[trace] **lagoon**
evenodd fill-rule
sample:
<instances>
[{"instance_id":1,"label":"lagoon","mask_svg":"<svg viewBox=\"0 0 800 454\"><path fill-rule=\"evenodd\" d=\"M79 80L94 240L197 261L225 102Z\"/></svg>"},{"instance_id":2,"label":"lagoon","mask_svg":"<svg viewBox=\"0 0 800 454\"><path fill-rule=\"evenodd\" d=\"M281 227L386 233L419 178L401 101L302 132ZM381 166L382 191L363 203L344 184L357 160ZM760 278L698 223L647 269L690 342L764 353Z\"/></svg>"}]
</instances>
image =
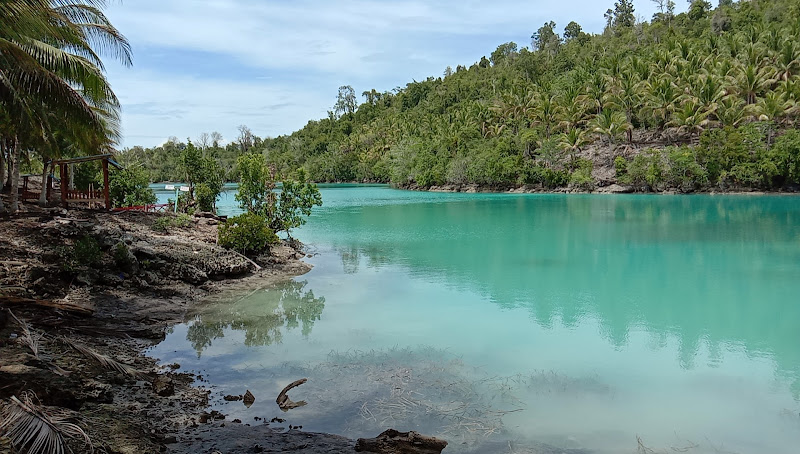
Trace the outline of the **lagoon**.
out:
<instances>
[{"instance_id":1,"label":"lagoon","mask_svg":"<svg viewBox=\"0 0 800 454\"><path fill-rule=\"evenodd\" d=\"M660 452L795 453L800 439L800 198L784 196L724 196L444 194L402 191L383 186L322 185L323 204L294 235L308 245L313 271L280 286L227 293L214 298L150 352L165 364L174 363L202 375L216 408L245 422L280 417L289 425L353 437L374 436L388 427L441 436L452 442L445 452L523 452L540 444L599 453L637 452L638 443ZM289 395L309 404L282 414L273 401L282 387L301 377L310 381ZM258 398L251 408L221 399L224 394L243 394L247 388ZM220 200L221 214L236 214L233 187Z\"/></svg>"}]
</instances>

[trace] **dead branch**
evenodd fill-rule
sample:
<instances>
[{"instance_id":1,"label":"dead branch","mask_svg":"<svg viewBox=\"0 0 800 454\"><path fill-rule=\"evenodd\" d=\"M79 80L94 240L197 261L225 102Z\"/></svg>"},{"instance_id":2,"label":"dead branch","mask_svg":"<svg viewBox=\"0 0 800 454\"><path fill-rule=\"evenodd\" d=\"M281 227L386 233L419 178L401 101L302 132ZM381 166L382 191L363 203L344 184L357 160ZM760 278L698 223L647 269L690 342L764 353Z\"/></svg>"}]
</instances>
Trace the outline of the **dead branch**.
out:
<instances>
[{"instance_id":1,"label":"dead branch","mask_svg":"<svg viewBox=\"0 0 800 454\"><path fill-rule=\"evenodd\" d=\"M295 402L289 399L287 395L288 391L303 384L307 382L307 378L303 378L292 383L285 387L279 394L276 400L276 402L281 409L284 412L294 408L298 408L307 404L305 401Z\"/></svg>"},{"instance_id":2,"label":"dead branch","mask_svg":"<svg viewBox=\"0 0 800 454\"><path fill-rule=\"evenodd\" d=\"M43 307L60 310L78 315L87 316L92 316L95 310L67 302L60 301L42 300L16 297L10 296L0 295L0 305L6 306L35 305L33 306Z\"/></svg>"}]
</instances>

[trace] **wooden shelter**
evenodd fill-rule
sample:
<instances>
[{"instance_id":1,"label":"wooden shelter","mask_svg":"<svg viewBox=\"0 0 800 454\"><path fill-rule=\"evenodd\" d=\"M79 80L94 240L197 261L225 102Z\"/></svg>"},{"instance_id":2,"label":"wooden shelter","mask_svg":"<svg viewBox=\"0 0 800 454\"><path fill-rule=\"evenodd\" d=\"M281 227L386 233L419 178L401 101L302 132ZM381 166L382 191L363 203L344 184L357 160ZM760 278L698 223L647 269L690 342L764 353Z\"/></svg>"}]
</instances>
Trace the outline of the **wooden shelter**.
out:
<instances>
[{"instance_id":1,"label":"wooden shelter","mask_svg":"<svg viewBox=\"0 0 800 454\"><path fill-rule=\"evenodd\" d=\"M95 203L104 202L107 210L112 208L109 189L109 164L121 170L122 166L113 160L113 155L109 154L103 154L58 160L54 161L54 165L58 165L60 170L61 184L61 199L62 205L66 208L69 203ZM68 170L68 166L87 162L98 161L102 161L103 179L103 187L102 191L92 189L84 190L78 190L70 189L67 183L69 181Z\"/></svg>"}]
</instances>

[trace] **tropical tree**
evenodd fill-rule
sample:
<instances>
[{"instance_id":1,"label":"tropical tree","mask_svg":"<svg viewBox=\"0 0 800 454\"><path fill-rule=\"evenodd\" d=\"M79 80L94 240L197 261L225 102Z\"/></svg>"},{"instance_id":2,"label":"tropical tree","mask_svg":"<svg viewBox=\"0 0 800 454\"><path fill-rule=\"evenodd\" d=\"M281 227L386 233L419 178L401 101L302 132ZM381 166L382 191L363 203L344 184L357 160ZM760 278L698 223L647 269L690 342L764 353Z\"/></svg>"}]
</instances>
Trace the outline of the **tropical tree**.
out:
<instances>
[{"instance_id":1,"label":"tropical tree","mask_svg":"<svg viewBox=\"0 0 800 454\"><path fill-rule=\"evenodd\" d=\"M0 139L4 142L11 168L10 208L12 212L18 209L17 189L19 177L21 150L35 147L41 150L54 149L57 131L66 140L85 150L98 151L116 138L119 103L104 75L104 67L99 53L107 54L129 66L131 62L130 45L102 13L103 0L6 0L0 3L0 110L4 111L8 121L0 124Z\"/></svg>"}]
</instances>

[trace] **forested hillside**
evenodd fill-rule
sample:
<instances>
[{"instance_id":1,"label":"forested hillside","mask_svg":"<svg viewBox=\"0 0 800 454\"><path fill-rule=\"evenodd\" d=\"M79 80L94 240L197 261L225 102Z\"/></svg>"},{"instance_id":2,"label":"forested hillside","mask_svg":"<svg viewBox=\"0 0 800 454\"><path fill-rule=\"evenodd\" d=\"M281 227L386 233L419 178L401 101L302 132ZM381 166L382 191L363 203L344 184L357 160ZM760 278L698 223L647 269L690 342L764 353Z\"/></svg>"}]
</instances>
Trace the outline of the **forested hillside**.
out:
<instances>
[{"instance_id":1,"label":"forested hillside","mask_svg":"<svg viewBox=\"0 0 800 454\"><path fill-rule=\"evenodd\" d=\"M501 190L520 186L545 189L568 188L591 190L617 182L637 190L786 189L800 183L800 134L795 129L800 111L800 0L721 1L717 9L704 0L692 1L687 13L674 14L674 2L655 0L661 10L648 22L638 22L632 1L618 0L606 14L607 26L602 34L586 34L575 21L562 27L549 21L532 34L530 48L507 42L473 65L446 69L441 77L433 77L387 92L367 91L360 106L353 88L343 86L327 118L313 121L291 135L261 140L245 128L237 141L223 148L206 137L201 148L222 161L228 179L236 180L235 155L252 150L261 150L280 175L289 176L301 167L315 182L350 181L390 182L404 187L459 186L472 184ZM182 144L174 141L156 149L127 150L125 161L143 161L154 180L180 179L168 162Z\"/></svg>"}]
</instances>

